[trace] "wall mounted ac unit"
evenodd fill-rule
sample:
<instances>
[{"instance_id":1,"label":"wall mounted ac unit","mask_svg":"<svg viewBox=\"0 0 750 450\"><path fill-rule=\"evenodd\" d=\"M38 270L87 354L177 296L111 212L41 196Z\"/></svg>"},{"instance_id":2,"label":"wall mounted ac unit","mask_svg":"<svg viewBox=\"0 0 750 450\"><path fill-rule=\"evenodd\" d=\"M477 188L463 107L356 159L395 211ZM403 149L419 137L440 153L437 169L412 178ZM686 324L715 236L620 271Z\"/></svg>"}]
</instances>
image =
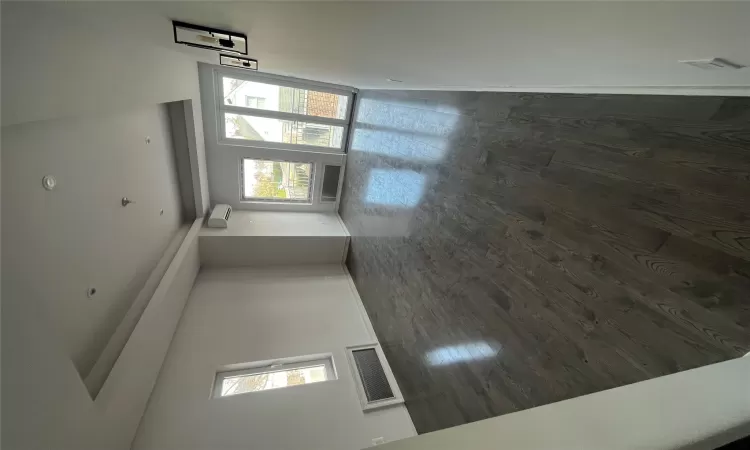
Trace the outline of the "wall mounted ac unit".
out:
<instances>
[{"instance_id":1,"label":"wall mounted ac unit","mask_svg":"<svg viewBox=\"0 0 750 450\"><path fill-rule=\"evenodd\" d=\"M213 228L227 228L229 219L231 214L232 210L231 206L224 204L220 204L215 206L209 218L208 223L208 227Z\"/></svg>"}]
</instances>

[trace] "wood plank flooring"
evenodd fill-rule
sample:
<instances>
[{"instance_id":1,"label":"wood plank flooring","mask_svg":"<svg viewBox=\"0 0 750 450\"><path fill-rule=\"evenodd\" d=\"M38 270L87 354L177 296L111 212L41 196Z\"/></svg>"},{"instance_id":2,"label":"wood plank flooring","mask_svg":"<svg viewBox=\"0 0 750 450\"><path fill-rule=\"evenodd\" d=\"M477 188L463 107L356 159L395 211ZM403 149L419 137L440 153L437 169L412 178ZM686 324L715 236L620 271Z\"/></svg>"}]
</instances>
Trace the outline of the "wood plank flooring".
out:
<instances>
[{"instance_id":1,"label":"wood plank flooring","mask_svg":"<svg viewBox=\"0 0 750 450\"><path fill-rule=\"evenodd\" d=\"M395 91L363 91L359 94L340 213L353 238L347 263L399 384L418 431L424 433L738 357L750 349L750 98Z\"/></svg>"}]
</instances>

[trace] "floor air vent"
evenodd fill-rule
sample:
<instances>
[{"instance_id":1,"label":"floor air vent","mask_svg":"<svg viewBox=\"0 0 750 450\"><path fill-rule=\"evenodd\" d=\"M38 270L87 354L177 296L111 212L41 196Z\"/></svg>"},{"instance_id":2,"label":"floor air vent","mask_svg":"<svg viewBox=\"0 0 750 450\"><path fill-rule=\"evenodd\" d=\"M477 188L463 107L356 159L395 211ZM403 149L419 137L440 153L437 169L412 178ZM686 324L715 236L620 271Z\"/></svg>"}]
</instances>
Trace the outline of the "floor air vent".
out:
<instances>
[{"instance_id":1,"label":"floor air vent","mask_svg":"<svg viewBox=\"0 0 750 450\"><path fill-rule=\"evenodd\" d=\"M375 349L373 348L357 350L352 351L352 355L368 402L378 401L393 398L394 396L384 371L381 365Z\"/></svg>"},{"instance_id":2,"label":"floor air vent","mask_svg":"<svg viewBox=\"0 0 750 450\"><path fill-rule=\"evenodd\" d=\"M360 346L347 348L349 361L353 372L363 410L367 410L404 402L380 347L377 343Z\"/></svg>"}]
</instances>

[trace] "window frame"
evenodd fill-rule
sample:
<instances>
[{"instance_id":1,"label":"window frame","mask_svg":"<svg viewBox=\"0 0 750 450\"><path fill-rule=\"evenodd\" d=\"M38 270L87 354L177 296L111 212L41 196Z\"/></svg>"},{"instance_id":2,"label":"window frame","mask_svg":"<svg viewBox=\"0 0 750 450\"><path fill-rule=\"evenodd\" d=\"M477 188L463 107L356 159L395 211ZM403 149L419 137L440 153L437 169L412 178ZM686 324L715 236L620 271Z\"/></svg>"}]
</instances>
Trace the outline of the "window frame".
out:
<instances>
[{"instance_id":1,"label":"window frame","mask_svg":"<svg viewBox=\"0 0 750 450\"><path fill-rule=\"evenodd\" d=\"M346 171L347 151L353 135L353 117L357 109L356 99L358 90L352 87L250 71L239 68L199 62L198 73L205 147L206 174L212 202L229 204L234 210L292 212L315 212L328 213L337 211L340 203L343 181ZM294 83L294 87L303 87L323 92L331 92L348 96L348 116L349 128L345 130L343 149L299 145L279 146L268 142L222 138L220 127L223 117L220 113L221 91L218 86L223 76L261 82L274 83L280 86ZM312 163L316 174L312 194L312 203L242 201L241 170L240 165L243 157L258 159L291 161ZM333 165L341 167L336 198L335 202L321 202L324 165ZM201 165L198 158L190 164Z\"/></svg>"},{"instance_id":2,"label":"window frame","mask_svg":"<svg viewBox=\"0 0 750 450\"><path fill-rule=\"evenodd\" d=\"M233 71L217 69L214 73L214 95L216 106L218 140L220 144L231 145L254 146L272 149L342 154L346 152L346 147L348 142L354 98L354 92L348 90L336 88L325 84L284 77L282 78L268 74L245 72L237 73ZM223 77L241 80L269 84L285 87L310 90L343 96L347 98L347 104L344 119L335 119L295 113L281 112L243 106L224 104ZM252 140L226 137L226 123L224 117L226 113L283 120L287 120L326 125L339 126L343 128L341 143L340 147L328 147L300 144Z\"/></svg>"},{"instance_id":3,"label":"window frame","mask_svg":"<svg viewBox=\"0 0 750 450\"><path fill-rule=\"evenodd\" d=\"M286 386L284 387L292 387L303 386L337 380L338 378L335 367L332 354L319 354L300 357L295 357L244 364L239 365L227 366L218 370L215 374L211 398L218 399L253 393L267 391L254 391L225 396L221 395L224 380L240 376L254 375L292 370L311 367L324 366L326 374L326 378L323 382L307 383L302 385ZM280 388L268 389L270 391L275 390Z\"/></svg>"}]
</instances>

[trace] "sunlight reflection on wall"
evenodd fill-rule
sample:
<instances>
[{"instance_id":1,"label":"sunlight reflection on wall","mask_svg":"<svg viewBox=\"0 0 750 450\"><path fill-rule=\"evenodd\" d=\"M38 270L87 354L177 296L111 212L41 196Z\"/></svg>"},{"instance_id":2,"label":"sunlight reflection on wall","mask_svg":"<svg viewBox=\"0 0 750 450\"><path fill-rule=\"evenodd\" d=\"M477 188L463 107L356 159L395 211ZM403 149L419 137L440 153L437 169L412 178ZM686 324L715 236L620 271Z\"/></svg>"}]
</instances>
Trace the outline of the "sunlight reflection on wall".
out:
<instances>
[{"instance_id":1,"label":"sunlight reflection on wall","mask_svg":"<svg viewBox=\"0 0 750 450\"><path fill-rule=\"evenodd\" d=\"M373 169L370 173L368 184L365 193L365 202L372 204L395 206L411 208L417 205L421 199L424 190L425 180L425 176L416 172L408 170L382 169Z\"/></svg>"},{"instance_id":2,"label":"sunlight reflection on wall","mask_svg":"<svg viewBox=\"0 0 750 450\"><path fill-rule=\"evenodd\" d=\"M359 103L357 114L357 125L353 135L352 146L353 150L386 155L414 161L437 162L445 156L449 141L459 117L457 114L438 112L387 103L371 99L362 99Z\"/></svg>"},{"instance_id":3,"label":"sunlight reflection on wall","mask_svg":"<svg viewBox=\"0 0 750 450\"><path fill-rule=\"evenodd\" d=\"M492 345L485 341L479 341L462 344L442 347L426 352L425 359L430 366L437 366L448 365L463 362L474 361L493 358L500 352L501 348L499 345Z\"/></svg>"}]
</instances>

